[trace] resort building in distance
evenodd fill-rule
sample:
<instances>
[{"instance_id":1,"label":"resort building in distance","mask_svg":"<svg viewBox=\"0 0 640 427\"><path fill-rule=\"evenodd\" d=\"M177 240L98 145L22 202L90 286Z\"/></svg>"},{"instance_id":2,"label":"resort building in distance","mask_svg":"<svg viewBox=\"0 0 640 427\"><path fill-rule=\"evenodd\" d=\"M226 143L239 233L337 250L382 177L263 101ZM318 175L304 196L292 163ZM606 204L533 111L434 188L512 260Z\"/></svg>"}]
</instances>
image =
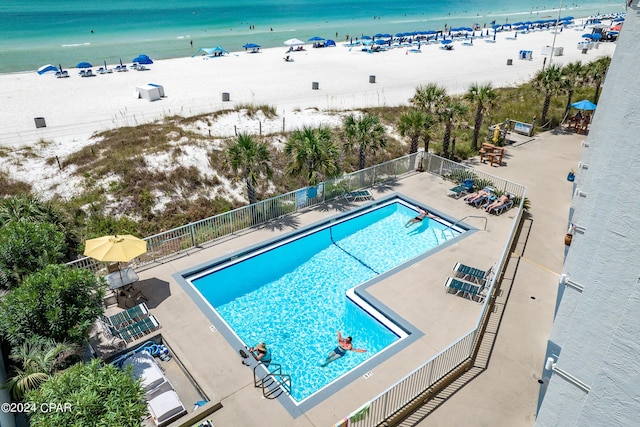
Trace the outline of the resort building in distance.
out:
<instances>
[{"instance_id":1,"label":"resort building in distance","mask_svg":"<svg viewBox=\"0 0 640 427\"><path fill-rule=\"evenodd\" d=\"M584 142L582 161L577 166L572 207L568 220L575 228L560 280L554 324L549 340L536 426L636 426L640 419L640 215L640 121L637 116L640 104L640 83L636 75L640 58L640 51L637 47L640 31L637 1L628 10L623 30L602 91L589 135Z\"/></svg>"}]
</instances>

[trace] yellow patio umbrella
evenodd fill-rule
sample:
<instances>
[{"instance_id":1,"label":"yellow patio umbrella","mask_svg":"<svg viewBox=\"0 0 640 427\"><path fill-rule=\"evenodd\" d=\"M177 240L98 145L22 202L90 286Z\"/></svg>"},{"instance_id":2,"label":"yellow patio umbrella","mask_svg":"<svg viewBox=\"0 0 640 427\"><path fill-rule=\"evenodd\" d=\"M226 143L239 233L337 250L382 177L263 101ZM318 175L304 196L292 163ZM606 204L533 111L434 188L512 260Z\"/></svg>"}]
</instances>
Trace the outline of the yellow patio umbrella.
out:
<instances>
[{"instance_id":1,"label":"yellow patio umbrella","mask_svg":"<svg viewBox=\"0 0 640 427\"><path fill-rule=\"evenodd\" d=\"M105 236L85 241L85 250L83 254L99 261L110 262L127 262L147 252L147 242L132 235L114 235L112 236Z\"/></svg>"}]
</instances>

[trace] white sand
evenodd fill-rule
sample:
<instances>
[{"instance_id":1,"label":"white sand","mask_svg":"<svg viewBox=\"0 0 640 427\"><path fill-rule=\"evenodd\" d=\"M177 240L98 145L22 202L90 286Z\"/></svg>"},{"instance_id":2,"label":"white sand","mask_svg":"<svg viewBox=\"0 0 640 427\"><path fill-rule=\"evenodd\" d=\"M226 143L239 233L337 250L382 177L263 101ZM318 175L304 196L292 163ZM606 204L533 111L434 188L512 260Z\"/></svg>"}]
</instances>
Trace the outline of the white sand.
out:
<instances>
[{"instance_id":1,"label":"white sand","mask_svg":"<svg viewBox=\"0 0 640 427\"><path fill-rule=\"evenodd\" d=\"M508 40L514 32L498 32L496 44L477 39L470 48L456 41L454 51L440 50L438 45L423 45L420 53L407 53L407 48L397 48L386 52L371 54L341 46L314 50L307 44L307 51L291 53L296 62L284 62L285 47L263 50L255 54L243 52L205 60L201 57L156 61L148 71L132 71L82 78L71 68L69 78L57 79L52 74L40 75L34 72L0 75L0 97L2 101L2 113L0 117L0 140L5 147L30 145L41 138L50 139L83 140L95 131L122 125L133 125L176 114L187 116L226 108L233 109L237 103L271 104L286 118L294 111L309 108L341 110L367 106L393 106L406 104L418 85L433 82L443 85L452 93L462 93L474 82L492 82L495 87L519 84L530 79L543 65L542 47L553 44L553 30L518 34L517 40ZM556 46L564 47L564 56L553 57L553 62L562 64L577 60L588 62L604 54L612 55L615 44L603 43L585 55L576 46L585 30L576 28L557 32ZM153 102L134 98L135 86L156 83L164 86L166 98ZM533 61L518 60L519 50L533 50ZM45 117L47 127L35 130L34 117ZM230 102L222 102L222 92L230 93ZM369 75L376 75L376 84L369 84ZM312 82L319 82L319 90L312 90ZM513 59L513 66L506 66L507 59Z\"/></svg>"},{"instance_id":2,"label":"white sand","mask_svg":"<svg viewBox=\"0 0 640 427\"><path fill-rule=\"evenodd\" d=\"M0 172L8 172L13 178L31 183L44 199L57 193L66 198L77 192L81 181L70 168L60 172L56 165L46 164L46 158L61 158L91 143L94 132L123 125L135 125L173 115L189 116L224 109L233 109L239 104L269 104L277 109L278 117L274 120L244 117L236 112L223 116L210 125L194 124L203 134L210 130L213 138L233 135L235 129L256 134L261 124L263 134L281 131L284 123L288 131L306 124L337 124L341 119L317 110L347 110L361 107L406 105L419 85L435 82L447 88L450 93L464 93L472 83L491 83L496 87L513 86L529 80L543 65L542 47L553 45L554 34L552 29L521 34L514 41L512 32L498 33L495 44L477 38L471 47L456 41L452 51L441 50L439 44L421 46L421 53L412 53L405 47L372 54L340 44L334 48L314 49L307 45L306 51L290 53L295 62L284 62L285 47L262 50L258 53L236 52L224 57L210 58L197 57L157 61L146 71L132 71L82 78L71 68L69 78L59 79L52 74L40 75L34 72L0 75L0 95L2 110L0 117L0 148L11 148L0 157ZM580 27L557 32L555 46L564 48L563 56L553 56L553 63L562 64L579 60L585 63L614 52L615 43L602 43L584 55L577 47L585 30ZM150 83L161 84L167 97L154 102L134 98L135 87ZM519 50L533 51L533 60L518 60ZM34 117L45 117L47 127L35 129ZM222 102L222 92L230 93L230 102ZM318 82L319 90L312 90L312 82ZM369 76L375 76L375 84L369 83ZM507 59L513 59L513 65L507 66ZM243 192L238 187L235 196ZM37 143L46 139L47 145Z\"/></svg>"}]
</instances>

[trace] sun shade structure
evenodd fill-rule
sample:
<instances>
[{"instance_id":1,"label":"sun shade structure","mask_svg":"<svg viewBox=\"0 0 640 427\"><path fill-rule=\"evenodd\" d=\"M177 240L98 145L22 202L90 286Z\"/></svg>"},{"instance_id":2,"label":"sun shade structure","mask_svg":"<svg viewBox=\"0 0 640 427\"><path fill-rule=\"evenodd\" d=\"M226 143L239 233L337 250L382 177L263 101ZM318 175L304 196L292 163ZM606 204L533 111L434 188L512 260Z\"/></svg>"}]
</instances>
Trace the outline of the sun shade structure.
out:
<instances>
[{"instance_id":1,"label":"sun shade structure","mask_svg":"<svg viewBox=\"0 0 640 427\"><path fill-rule=\"evenodd\" d=\"M136 57L131 61L134 63L136 63L146 65L153 64L153 61L146 55L143 54Z\"/></svg>"},{"instance_id":2,"label":"sun shade structure","mask_svg":"<svg viewBox=\"0 0 640 427\"><path fill-rule=\"evenodd\" d=\"M38 74L41 75L50 72L54 72L54 73L58 71L58 68L55 66L51 64L46 64L48 65L41 66L37 71Z\"/></svg>"},{"instance_id":3,"label":"sun shade structure","mask_svg":"<svg viewBox=\"0 0 640 427\"><path fill-rule=\"evenodd\" d=\"M92 64L88 62L81 62L76 65L76 68L91 68L92 66Z\"/></svg>"},{"instance_id":4,"label":"sun shade structure","mask_svg":"<svg viewBox=\"0 0 640 427\"><path fill-rule=\"evenodd\" d=\"M301 46L305 44L303 41L296 38L291 39L287 40L284 42L285 46Z\"/></svg>"},{"instance_id":5,"label":"sun shade structure","mask_svg":"<svg viewBox=\"0 0 640 427\"><path fill-rule=\"evenodd\" d=\"M113 236L105 236L85 241L85 250L83 254L99 261L110 262L127 262L147 252L147 242L132 235L115 235Z\"/></svg>"},{"instance_id":6,"label":"sun shade structure","mask_svg":"<svg viewBox=\"0 0 640 427\"><path fill-rule=\"evenodd\" d=\"M597 105L592 102L588 100L583 100L571 104L571 107L576 109L583 110L591 111L596 109Z\"/></svg>"}]
</instances>

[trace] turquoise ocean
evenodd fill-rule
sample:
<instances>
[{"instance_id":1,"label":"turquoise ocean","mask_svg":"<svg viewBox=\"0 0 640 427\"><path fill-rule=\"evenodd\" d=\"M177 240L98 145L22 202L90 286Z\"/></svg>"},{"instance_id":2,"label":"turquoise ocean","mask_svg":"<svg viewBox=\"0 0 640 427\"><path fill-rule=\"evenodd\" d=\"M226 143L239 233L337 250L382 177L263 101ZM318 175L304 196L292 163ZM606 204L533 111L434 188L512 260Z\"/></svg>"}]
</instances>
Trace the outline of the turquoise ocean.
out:
<instances>
[{"instance_id":1,"label":"turquoise ocean","mask_svg":"<svg viewBox=\"0 0 640 427\"><path fill-rule=\"evenodd\" d=\"M264 48L283 46L284 41L294 37L305 41L314 36L343 41L347 35L353 38L358 36L445 28L445 24L452 26L488 25L494 20L499 23L558 17L559 1L487 0L391 0L167 0L109 0L104 2L81 0L1 0L0 5L0 73L35 70L42 65L49 63L69 68L84 60L97 65L131 61L133 57L144 53L155 59L192 56L201 47L221 46L228 51L240 51L245 43L258 43ZM625 2L608 0L583 0L576 2L562 2L561 16L585 17L597 14L624 11Z\"/></svg>"}]
</instances>

